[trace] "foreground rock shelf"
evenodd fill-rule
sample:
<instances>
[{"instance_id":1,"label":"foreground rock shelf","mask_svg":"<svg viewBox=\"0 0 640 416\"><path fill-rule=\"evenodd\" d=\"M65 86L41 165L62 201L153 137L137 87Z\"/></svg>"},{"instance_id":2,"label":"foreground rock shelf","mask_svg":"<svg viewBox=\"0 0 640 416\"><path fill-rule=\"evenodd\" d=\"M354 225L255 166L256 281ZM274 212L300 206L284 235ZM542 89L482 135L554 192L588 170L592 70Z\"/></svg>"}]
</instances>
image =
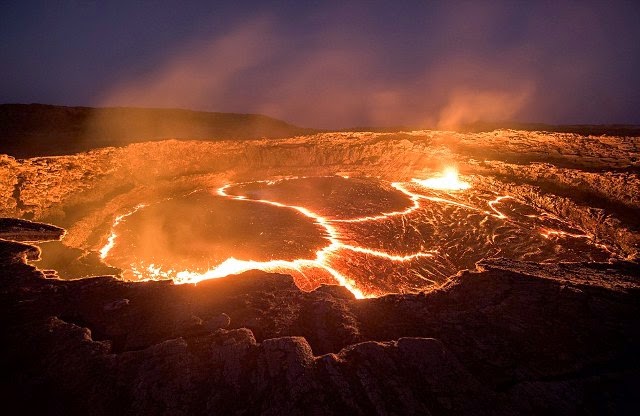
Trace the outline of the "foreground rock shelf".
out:
<instances>
[{"instance_id":1,"label":"foreground rock shelf","mask_svg":"<svg viewBox=\"0 0 640 416\"><path fill-rule=\"evenodd\" d=\"M301 292L288 276L255 271L192 285L175 285L169 282L130 283L107 277L68 281L51 278L23 261L38 255L37 247L3 240L0 244L3 343L2 362L6 398L25 412L40 411L49 414L202 414L206 413L325 414L410 414L619 413L640 409L636 393L640 383L640 296L638 263L545 265L497 259L480 262L476 271L461 272L440 289L415 295L391 295L375 299L355 300L349 292L339 286L324 286L312 292Z\"/></svg>"}]
</instances>

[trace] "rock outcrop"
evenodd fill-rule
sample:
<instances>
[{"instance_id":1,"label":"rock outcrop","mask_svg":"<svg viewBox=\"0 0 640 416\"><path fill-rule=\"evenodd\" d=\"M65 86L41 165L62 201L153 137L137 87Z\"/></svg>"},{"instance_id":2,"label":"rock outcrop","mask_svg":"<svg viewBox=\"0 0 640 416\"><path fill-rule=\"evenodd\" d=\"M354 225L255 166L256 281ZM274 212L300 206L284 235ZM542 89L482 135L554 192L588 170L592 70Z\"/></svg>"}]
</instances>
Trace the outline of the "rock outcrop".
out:
<instances>
[{"instance_id":1,"label":"rock outcrop","mask_svg":"<svg viewBox=\"0 0 640 416\"><path fill-rule=\"evenodd\" d=\"M0 239L28 242L59 240L64 234L64 229L48 224L39 223L15 218L0 218Z\"/></svg>"},{"instance_id":2,"label":"rock outcrop","mask_svg":"<svg viewBox=\"0 0 640 416\"><path fill-rule=\"evenodd\" d=\"M300 292L289 276L255 271L192 285L175 285L169 282L130 283L106 276L72 281L54 280L23 261L34 252L27 244L4 241L0 247L2 270L0 282L1 313L4 338L1 357L4 403L27 412L38 411L50 414L474 414L632 414L640 409L635 392L640 385L640 362L636 353L640 345L640 267L637 263L544 265L499 259L482 261L475 271L462 272L436 291L411 295L390 295L375 299L357 300L341 287L324 286L312 292Z\"/></svg>"}]
</instances>

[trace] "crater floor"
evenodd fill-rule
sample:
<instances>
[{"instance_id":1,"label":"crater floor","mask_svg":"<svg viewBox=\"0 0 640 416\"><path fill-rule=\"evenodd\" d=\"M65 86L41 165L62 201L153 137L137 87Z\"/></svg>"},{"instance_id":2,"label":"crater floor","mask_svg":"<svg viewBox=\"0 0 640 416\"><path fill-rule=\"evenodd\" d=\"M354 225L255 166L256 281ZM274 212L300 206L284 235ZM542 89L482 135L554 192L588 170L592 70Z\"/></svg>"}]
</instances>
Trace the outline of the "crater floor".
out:
<instances>
[{"instance_id":1,"label":"crater floor","mask_svg":"<svg viewBox=\"0 0 640 416\"><path fill-rule=\"evenodd\" d=\"M483 188L483 177L470 178L475 185L465 190L435 190L415 182L387 182L370 178L347 178L332 176L276 179L226 185L216 190L198 191L139 206L124 217L112 229L112 238L102 251L106 262L123 270L123 277L129 280L170 279L180 282L196 282L253 269L291 274L300 289L313 290L324 284L343 284L358 296L378 296L389 293L418 292L442 283L461 270L471 268L481 259L499 256L513 259L543 262L574 261L605 261L618 257L617 253L573 225L507 194L501 195Z\"/></svg>"}]
</instances>

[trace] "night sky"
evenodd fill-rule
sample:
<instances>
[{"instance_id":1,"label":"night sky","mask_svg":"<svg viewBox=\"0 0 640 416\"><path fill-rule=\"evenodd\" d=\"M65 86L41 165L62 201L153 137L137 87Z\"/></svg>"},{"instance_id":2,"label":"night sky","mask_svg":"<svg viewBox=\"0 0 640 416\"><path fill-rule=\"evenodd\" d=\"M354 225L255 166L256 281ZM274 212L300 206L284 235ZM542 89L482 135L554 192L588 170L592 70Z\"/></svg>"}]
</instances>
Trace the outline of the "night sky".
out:
<instances>
[{"instance_id":1,"label":"night sky","mask_svg":"<svg viewBox=\"0 0 640 416\"><path fill-rule=\"evenodd\" d=\"M74 1L4 1L0 5L0 103L42 103L64 105L172 107L212 111L261 113L308 127L338 128L362 126L411 126L448 127L467 122L504 120L561 124L640 123L640 2L533 1L527 2L331 1Z\"/></svg>"}]
</instances>

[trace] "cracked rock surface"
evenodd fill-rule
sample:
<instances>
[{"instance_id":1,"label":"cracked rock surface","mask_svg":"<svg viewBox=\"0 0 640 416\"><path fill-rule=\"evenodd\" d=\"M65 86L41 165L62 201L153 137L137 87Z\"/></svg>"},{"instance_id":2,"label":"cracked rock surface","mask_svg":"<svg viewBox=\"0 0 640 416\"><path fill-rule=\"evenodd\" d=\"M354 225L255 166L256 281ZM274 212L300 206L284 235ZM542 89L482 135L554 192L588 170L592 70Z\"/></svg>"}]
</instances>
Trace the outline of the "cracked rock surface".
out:
<instances>
[{"instance_id":1,"label":"cracked rock surface","mask_svg":"<svg viewBox=\"0 0 640 416\"><path fill-rule=\"evenodd\" d=\"M491 258L478 264L478 270L459 273L440 289L425 293L356 300L343 287L323 286L312 292L300 292L289 276L255 271L192 285L175 285L169 282L130 283L107 277L67 281L51 278L23 261L39 254L25 243L2 241L0 245L3 346L2 360L5 401L27 412L41 411L47 414L422 414L579 414L626 413L640 410L636 393L639 384L640 310L640 266L633 262L546 265Z\"/></svg>"},{"instance_id":2,"label":"cracked rock surface","mask_svg":"<svg viewBox=\"0 0 640 416\"><path fill-rule=\"evenodd\" d=\"M19 159L0 154L0 216L0 241L0 315L3 338L0 358L3 403L25 414L153 414L187 415L210 414L479 414L640 414L640 264L640 143L637 137L589 136L576 134L498 130L481 134L427 131L399 133L328 133L285 139L224 142L165 141L99 149L76 155ZM486 189L509 193L539 209L566 220L620 255L608 263L537 263L498 258L482 259L473 270L462 271L426 292L357 300L344 287L323 285L310 292L300 291L291 276L254 271L193 284L177 285L169 281L127 282L111 275L62 281L55 270L39 270L28 263L40 257L39 243L54 240L75 250L70 254L92 265L115 217L142 202L227 183L290 175L350 175L405 181L441 170L442 160L459 165L461 173L482 182ZM118 270L101 265L94 274L117 274Z\"/></svg>"},{"instance_id":3,"label":"cracked rock surface","mask_svg":"<svg viewBox=\"0 0 640 416\"><path fill-rule=\"evenodd\" d=\"M627 258L636 258L640 249L640 199L640 137L586 136L577 134L507 130L480 133L460 133L441 131L417 131L401 133L375 133L369 132L327 133L283 139L209 142L168 140L133 144L118 148L110 147L68 156L17 159L0 154L0 215L53 223L67 229L64 245L83 250L95 250L102 246L114 217L140 204L195 190L216 188L226 183L292 176L350 175L354 177L373 177L391 181L402 181L429 176L443 168L443 163L457 165L462 174L480 177L482 187L509 194L562 218L568 217L578 226L619 251Z\"/></svg>"}]
</instances>

